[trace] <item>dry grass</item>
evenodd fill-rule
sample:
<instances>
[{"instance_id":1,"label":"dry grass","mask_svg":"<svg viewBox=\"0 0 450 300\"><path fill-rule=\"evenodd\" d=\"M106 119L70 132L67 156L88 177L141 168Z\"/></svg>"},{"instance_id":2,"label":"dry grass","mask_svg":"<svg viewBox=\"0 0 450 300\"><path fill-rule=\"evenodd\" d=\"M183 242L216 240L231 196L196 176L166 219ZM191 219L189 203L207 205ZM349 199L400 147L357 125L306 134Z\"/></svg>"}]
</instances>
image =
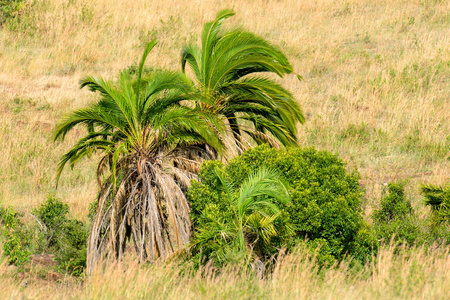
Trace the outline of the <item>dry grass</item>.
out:
<instances>
[{"instance_id":1,"label":"dry grass","mask_svg":"<svg viewBox=\"0 0 450 300\"><path fill-rule=\"evenodd\" d=\"M385 248L380 251L375 263L361 270L353 269L344 264L334 268L318 272L314 263L306 253L302 251L287 256L280 260L275 270L271 276L261 281L244 270L226 269L219 275L214 275L210 269L195 271L185 267L183 274L180 270L180 266L174 263L166 265L140 266L131 260L121 264L109 266L103 271L97 270L89 282L82 285L76 282L64 281L60 283L46 283L39 279L15 280L8 276L4 267L0 268L0 298L5 299L46 299L50 297L54 299L202 299L412 299L446 299L450 293L450 263L449 248L427 252L420 248L394 255L393 248Z\"/></svg>"},{"instance_id":2,"label":"dry grass","mask_svg":"<svg viewBox=\"0 0 450 300\"><path fill-rule=\"evenodd\" d=\"M422 202L417 188L420 183L444 183L450 180L450 2L441 0L346 1L250 0L246 1L224 0L192 0L187 3L175 0L155 1L139 0L133 1L37 0L25 16L20 30L0 29L0 205L14 205L17 209L28 211L44 200L47 193L55 191L55 171L58 157L74 143L80 132L72 134L65 143L52 144L51 132L58 118L65 112L84 105L94 98L87 91L78 89L78 81L83 74L98 75L114 78L120 70L136 62L141 55L142 45L153 37L160 39L159 47L149 55L148 65L179 69L180 48L186 41L197 40L203 23L213 18L220 8L234 8L238 14L225 26L242 26L259 34L281 47L287 54L296 70L305 79L299 83L293 75L283 79L281 83L294 93L307 115L307 123L300 129L299 138L301 145L312 146L337 153L362 173L362 185L366 188L366 211L370 211L379 198L383 183L409 178L408 196L418 208ZM328 298L338 296L353 298L363 295L368 298L389 295L405 296L396 276L405 273L385 275L395 283L385 282L381 275L365 281L346 282L347 273L338 271L328 285L327 278L321 286L330 290L328 295L308 282L312 298ZM81 162L73 171L66 169L56 194L70 204L75 217L86 218L88 204L95 198L97 191L94 179L94 160ZM168 289L168 295L174 297L178 291L185 292L187 297L216 295L215 281L232 295L252 296L244 280L195 281L187 288L179 277L180 283ZM418 290L415 284L407 286L414 298L425 293L428 298L450 294L447 286L437 284L436 295L431 288L430 270L436 268L449 275L442 267L449 266L448 258L440 263L430 258L420 261L419 256L424 254L420 251L413 254L418 264L426 269L424 287ZM260 297L291 296L283 293L310 293L309 288L296 288L297 283L279 283L274 277L264 289L259 283L248 283ZM113 298L123 292L129 283L108 285L111 291L102 296L101 280L114 284L114 277L102 278L86 293L74 294L98 298ZM149 271L133 268L133 273L141 287L129 292L139 293L146 282L164 290L151 280L148 272L162 272L162 269ZM18 295L17 285L7 290L9 279L1 282L3 295ZM43 286L32 297L49 293ZM406 260L400 264L411 264Z\"/></svg>"},{"instance_id":3,"label":"dry grass","mask_svg":"<svg viewBox=\"0 0 450 300\"><path fill-rule=\"evenodd\" d=\"M306 125L301 128L299 138L302 145L312 146L338 153L353 166L360 170L370 204L379 197L384 182L410 178L409 194L416 204L421 204L417 187L420 182L444 183L450 179L450 47L450 4L446 1L339 1L323 0L313 1L190 1L189 5L176 1L85 1L39 0L33 5L19 30L0 29L0 147L2 151L0 183L0 198L2 202L25 208L42 201L46 194L54 189L54 171L58 157L76 139L76 134L64 144L53 144L50 139L52 128L60 115L93 99L88 92L79 90L77 83L82 74L101 75L114 78L120 70L136 62L142 50L142 45L152 37L157 37L161 42L149 58L149 65L178 69L180 47L188 40L197 39L203 23L212 18L219 8L232 7L238 13L227 26L243 26L265 37L282 48L304 79L300 84L292 75L281 82L295 94L308 116ZM93 162L87 161L67 172L57 193L72 204L76 217L84 216L89 202L95 197L96 189L93 183Z\"/></svg>"}]
</instances>

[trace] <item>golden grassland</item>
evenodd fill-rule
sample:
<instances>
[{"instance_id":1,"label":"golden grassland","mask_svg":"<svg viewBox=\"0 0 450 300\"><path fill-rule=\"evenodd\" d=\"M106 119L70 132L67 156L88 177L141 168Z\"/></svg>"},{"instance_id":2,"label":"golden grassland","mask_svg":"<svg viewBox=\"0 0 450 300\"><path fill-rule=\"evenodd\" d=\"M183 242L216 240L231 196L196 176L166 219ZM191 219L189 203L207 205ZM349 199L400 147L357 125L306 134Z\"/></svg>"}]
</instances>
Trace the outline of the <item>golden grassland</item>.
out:
<instances>
[{"instance_id":1,"label":"golden grassland","mask_svg":"<svg viewBox=\"0 0 450 300\"><path fill-rule=\"evenodd\" d=\"M242 269L225 268L220 274L215 274L208 268L196 271L186 267L182 269L175 263L142 267L132 260L109 266L95 271L91 279L83 284L68 279L59 284L37 279L18 282L9 277L6 266L0 267L0 299L156 299L400 299L447 299L450 292L449 278L450 274L450 260L449 249L438 248L431 253L419 248L394 255L393 247L387 247L380 251L375 263L358 270L343 263L335 268L318 271L313 259L305 252L294 253L280 258L273 273L267 278L261 280Z\"/></svg>"},{"instance_id":2,"label":"golden grassland","mask_svg":"<svg viewBox=\"0 0 450 300\"><path fill-rule=\"evenodd\" d=\"M299 139L302 146L312 146L337 153L361 172L368 204L375 204L384 183L409 178L408 195L420 207L418 184L423 182L444 183L450 179L450 15L450 4L446 1L262 1L190 1L188 5L180 1L138 1L37 0L25 15L18 30L0 29L0 147L2 155L0 162L0 199L5 204L27 209L41 202L49 191L54 191L56 164L59 156L79 137L74 133L65 143L52 144L51 132L58 118L69 110L83 106L96 97L85 90L79 90L78 83L81 76L88 74L115 78L120 70L138 61L145 43L156 36L160 44L150 55L147 65L179 70L180 50L186 41L198 40L202 24L211 19L220 8L233 8L237 14L225 26L242 26L259 34L281 47L289 57L295 69L305 79L299 83L293 75L279 81L296 95L307 116L307 123L300 128ZM84 161L72 171L66 169L57 194L70 203L76 217L85 217L88 203L95 198L96 188L93 178L94 161Z\"/></svg>"},{"instance_id":3,"label":"golden grassland","mask_svg":"<svg viewBox=\"0 0 450 300\"><path fill-rule=\"evenodd\" d=\"M95 271L91 279L83 284L67 279L58 284L42 280L32 280L19 282L9 277L7 267L0 267L0 298L5 299L161 299L340 299L446 299L450 293L449 279L450 275L450 259L449 250L440 248L430 253L420 248L394 255L393 247L387 247L380 251L375 263L358 270L350 268L345 262L335 268L319 271L310 256L301 251L280 258L273 273L267 278L260 280L245 270L229 268L222 270L221 274L215 274L208 268L197 271L187 268L182 269L175 263L142 267L132 260L109 266Z\"/></svg>"},{"instance_id":4,"label":"golden grassland","mask_svg":"<svg viewBox=\"0 0 450 300\"><path fill-rule=\"evenodd\" d=\"M180 48L188 41L198 41L202 25L223 8L233 8L237 15L225 23L225 27L240 26L257 33L280 47L287 55L297 73L304 77L300 83L294 75L278 80L296 96L307 117L307 122L299 130L299 144L337 153L361 174L361 184L366 190L364 206L367 215L376 206L384 184L391 181L408 180L407 196L420 211L425 211L418 188L421 183L443 184L450 181L450 2L434 0L355 0L343 1L321 0L310 1L288 0L205 1L147 0L124 1L52 0L36 0L22 15L22 21L14 28L5 25L0 32L0 206L10 205L27 213L53 191L68 204L74 217L86 219L88 204L95 199L97 189L94 177L95 159L83 161L72 170L65 170L59 188L55 190L55 171L58 159L83 133L74 131L65 142L52 143L52 129L61 115L96 98L87 91L78 89L78 81L84 74L116 78L119 71L139 61L145 43L155 36L160 43L149 56L146 65L179 70ZM105 276L96 276L90 285L70 288L70 296L63 286L48 289L43 285L25 291L29 298L43 298L58 293L61 298L86 297L108 299L129 293L129 298L157 296L171 298L181 294L189 298L209 298L230 296L273 298L309 297L314 298L382 298L386 296L439 298L450 294L448 253L428 257L418 248L408 259L404 256L393 258L391 250L384 250L371 276L357 276L343 267L325 273L321 284L309 271L312 266L304 262L295 268L287 263L268 280L261 282L229 272L217 278L184 277L177 274L176 268L166 267L114 269ZM10 278L0 283L0 295L16 298L23 289ZM301 255L289 259L300 260ZM408 284L400 284L404 278Z\"/></svg>"}]
</instances>

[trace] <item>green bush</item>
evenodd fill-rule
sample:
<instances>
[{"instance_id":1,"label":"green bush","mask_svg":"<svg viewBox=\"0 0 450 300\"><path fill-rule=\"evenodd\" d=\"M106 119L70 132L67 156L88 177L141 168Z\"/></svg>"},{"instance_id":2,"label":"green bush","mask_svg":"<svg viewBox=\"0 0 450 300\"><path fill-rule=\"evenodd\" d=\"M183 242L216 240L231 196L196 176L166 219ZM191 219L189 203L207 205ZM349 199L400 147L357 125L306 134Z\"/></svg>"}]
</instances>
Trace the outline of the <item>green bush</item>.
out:
<instances>
[{"instance_id":1,"label":"green bush","mask_svg":"<svg viewBox=\"0 0 450 300\"><path fill-rule=\"evenodd\" d=\"M406 200L404 193L404 187L406 183L402 182L403 183L389 183L383 193L384 194L380 202L380 208L374 211L372 217L377 234L378 239L385 243L389 243L392 241L399 243L412 245L418 242L419 244L423 243L423 232L421 224L415 214L410 202Z\"/></svg>"},{"instance_id":2,"label":"green bush","mask_svg":"<svg viewBox=\"0 0 450 300\"><path fill-rule=\"evenodd\" d=\"M50 194L46 201L37 208L32 211L39 222L39 251L54 254L61 270L66 271L75 275L81 275L86 265L86 247L88 231L85 225L80 221L68 218L69 206Z\"/></svg>"},{"instance_id":3,"label":"green bush","mask_svg":"<svg viewBox=\"0 0 450 300\"><path fill-rule=\"evenodd\" d=\"M21 215L15 211L11 208L0 208L0 223L3 225L2 234L5 240L3 246L3 254L8 257L8 263L21 267L22 265L30 260L31 253L30 251L32 238L30 238L32 234L30 230L20 220Z\"/></svg>"},{"instance_id":4,"label":"green bush","mask_svg":"<svg viewBox=\"0 0 450 300\"><path fill-rule=\"evenodd\" d=\"M293 249L299 241L307 239L310 246L319 245L327 255L323 260L320 256L317 260L330 261L329 256L339 260L343 259L347 255L355 256L360 260L365 261L373 249L377 249L377 240L361 216L361 205L362 192L359 186L359 175L355 172L349 174L343 161L336 156L325 151L319 151L309 148L304 149L298 148L279 150L263 145L250 150L235 158L226 166L216 161L204 163L199 174L200 182L193 181L192 185L188 192L188 198L191 204L191 215L194 227L199 230L204 226L202 222L207 214L214 214L224 218L229 211L227 206L224 202L221 189L214 172L214 168L222 168L228 177L232 179L235 185L239 186L247 176L260 167L264 167L275 170L281 174L290 186L289 191L291 203L287 205L276 203L281 209L281 218L277 221L285 225L291 225L294 231L289 243L284 244L284 238L276 241L272 244L275 250L284 246ZM258 250L270 254L275 252L269 249Z\"/></svg>"},{"instance_id":5,"label":"green bush","mask_svg":"<svg viewBox=\"0 0 450 300\"><path fill-rule=\"evenodd\" d=\"M246 260L257 261L265 260L277 251L273 244L279 244L280 240L284 241L292 233L292 229L284 224L281 212L276 202L285 204L289 202L289 197L285 183L277 172L269 169L261 168L247 177L238 189L233 180L229 178L222 168L217 168L213 170L219 183L218 188L221 194L221 208L216 204L212 203L206 206L202 213L200 222L198 222L197 231L192 242L191 253L197 256L193 261L199 262L213 259L216 266L220 266L225 263L243 264Z\"/></svg>"},{"instance_id":6,"label":"green bush","mask_svg":"<svg viewBox=\"0 0 450 300\"><path fill-rule=\"evenodd\" d=\"M46 201L36 208L31 211L37 222L31 226L24 224L21 220L22 215L16 212L11 208L0 208L0 221L3 226L2 235L5 240L3 247L3 254L8 257L9 263L18 266L22 266L30 260L31 253L45 253L55 255L59 271L67 272L74 275L81 275L86 265L86 247L88 231L84 223L77 220L68 218L69 206L50 194Z\"/></svg>"},{"instance_id":7,"label":"green bush","mask_svg":"<svg viewBox=\"0 0 450 300\"><path fill-rule=\"evenodd\" d=\"M373 216L374 220L378 223L383 222L388 222L399 219L407 217L413 215L413 210L410 202L405 199L404 192L404 187L406 183L388 183L388 189L386 195L382 199L380 205L380 209L376 210Z\"/></svg>"},{"instance_id":8,"label":"green bush","mask_svg":"<svg viewBox=\"0 0 450 300\"><path fill-rule=\"evenodd\" d=\"M41 250L44 251L49 247L53 246L57 241L57 239L61 233L60 231L63 230L64 225L67 220L67 215L69 212L69 206L63 203L52 195L49 195L46 201L37 208L33 209L32 212L37 219L40 226L41 232L43 237L44 243Z\"/></svg>"},{"instance_id":9,"label":"green bush","mask_svg":"<svg viewBox=\"0 0 450 300\"><path fill-rule=\"evenodd\" d=\"M374 226L378 239L386 243L394 242L411 246L414 245L423 245L427 246L436 242L448 244L450 241L450 235L448 226L435 226L434 218L426 217L422 219L418 217L411 205L404 195L404 189L405 183L389 183L380 202L380 208L374 211L372 217L374 222Z\"/></svg>"}]
</instances>

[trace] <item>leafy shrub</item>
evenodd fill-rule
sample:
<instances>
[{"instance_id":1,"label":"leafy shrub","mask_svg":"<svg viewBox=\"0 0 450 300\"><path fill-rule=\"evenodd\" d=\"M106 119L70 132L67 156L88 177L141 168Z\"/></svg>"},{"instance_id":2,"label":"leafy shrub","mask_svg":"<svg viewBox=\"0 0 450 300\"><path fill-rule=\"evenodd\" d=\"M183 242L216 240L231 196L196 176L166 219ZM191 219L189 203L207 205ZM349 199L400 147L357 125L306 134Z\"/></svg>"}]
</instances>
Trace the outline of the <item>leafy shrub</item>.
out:
<instances>
[{"instance_id":1,"label":"leafy shrub","mask_svg":"<svg viewBox=\"0 0 450 300\"><path fill-rule=\"evenodd\" d=\"M86 253L87 229L85 225L80 221L68 218L69 206L63 203L53 195L49 195L46 201L33 211L40 224L40 244L38 250L42 252L47 252L55 255L61 269L75 275L81 275L86 265Z\"/></svg>"},{"instance_id":2,"label":"leafy shrub","mask_svg":"<svg viewBox=\"0 0 450 300\"><path fill-rule=\"evenodd\" d=\"M36 208L32 210L32 215L36 218L37 222L33 227L25 225L21 220L22 215L16 212L11 208L5 209L0 207L0 220L3 225L3 229L2 234L5 239L3 250L4 255L8 257L9 263L17 266L21 266L28 262L32 253L45 253L55 255L60 271L65 271L75 275L81 275L86 265L86 255L87 229L84 223L77 220L68 218L69 206L50 194L46 201Z\"/></svg>"},{"instance_id":3,"label":"leafy shrub","mask_svg":"<svg viewBox=\"0 0 450 300\"><path fill-rule=\"evenodd\" d=\"M443 222L450 223L450 184L443 187L442 186L428 185L424 185L420 188L422 193L426 198L425 203L431 207L432 211L435 220L436 226Z\"/></svg>"},{"instance_id":4,"label":"leafy shrub","mask_svg":"<svg viewBox=\"0 0 450 300\"><path fill-rule=\"evenodd\" d=\"M8 262L15 265L20 267L25 263L29 261L31 253L29 249L31 241L30 236L31 234L28 228L26 228L20 219L20 214L15 211L11 208L0 208L0 221L3 226L2 235L5 239L3 246L3 254L8 257Z\"/></svg>"},{"instance_id":5,"label":"leafy shrub","mask_svg":"<svg viewBox=\"0 0 450 300\"><path fill-rule=\"evenodd\" d=\"M23 246L24 240L18 234L12 233L8 233L10 234L6 235L7 239L3 247L4 255L8 257L8 262L19 267L26 263L30 261L31 252Z\"/></svg>"},{"instance_id":6,"label":"leafy shrub","mask_svg":"<svg viewBox=\"0 0 450 300\"><path fill-rule=\"evenodd\" d=\"M81 221L70 219L65 222L65 232L61 235L61 239L58 244L59 248L56 253L56 258L60 265L60 269L68 272L76 276L78 276L82 274L86 266L86 246L88 235L87 227Z\"/></svg>"},{"instance_id":7,"label":"leafy shrub","mask_svg":"<svg viewBox=\"0 0 450 300\"><path fill-rule=\"evenodd\" d=\"M386 243L390 243L392 240L399 243L405 243L411 245L417 242L422 243L422 237L423 233L418 219L415 214L410 202L406 200L404 193L404 187L406 183L402 182L403 183L389 183L380 202L380 208L374 211L372 216L378 239Z\"/></svg>"},{"instance_id":8,"label":"leafy shrub","mask_svg":"<svg viewBox=\"0 0 450 300\"><path fill-rule=\"evenodd\" d=\"M214 173L214 168L222 168L227 175L238 187L246 177L260 167L270 168L280 173L290 186L289 191L291 204L276 203L281 209L281 218L277 221L285 225L291 225L294 231L289 243L284 244L284 239L280 239L272 244L275 249L285 246L292 250L299 241L307 239L310 246L315 246L319 244L328 257L318 258L318 260L329 261L329 256L339 260L348 255L356 255L358 259L364 261L373 250L377 248L377 241L360 214L362 193L358 183L359 175L355 172L350 174L346 171L344 162L336 156L325 151L319 151L309 148L304 149L296 148L284 150L279 150L263 145L250 150L235 158L226 166L216 161L203 163L199 176L200 182L194 181L188 192L188 198L191 204L191 209L192 220L195 228L201 228L206 214L215 214L219 217L225 217L228 212L219 183ZM262 249L264 253L274 253L268 249Z\"/></svg>"},{"instance_id":9,"label":"leafy shrub","mask_svg":"<svg viewBox=\"0 0 450 300\"><path fill-rule=\"evenodd\" d=\"M220 185L222 210L218 207L217 203L210 203L203 211L192 244L191 251L198 257L193 261L200 261L213 259L216 265L233 262L241 263L247 259L258 261L272 253L275 249L272 244L275 239L286 238L286 231L293 231L289 228L281 224L284 222L279 222L280 214L279 206L274 202L287 203L289 198L285 183L280 179L280 175L275 171L262 168L251 174L238 189L233 182L222 169L216 168L215 173Z\"/></svg>"},{"instance_id":10,"label":"leafy shrub","mask_svg":"<svg viewBox=\"0 0 450 300\"><path fill-rule=\"evenodd\" d=\"M374 216L375 221L379 223L382 222L387 222L407 217L413 214L413 210L410 202L405 199L404 193L404 189L405 183L388 183L388 191L386 195L382 199L380 205L380 209L375 211Z\"/></svg>"},{"instance_id":11,"label":"leafy shrub","mask_svg":"<svg viewBox=\"0 0 450 300\"><path fill-rule=\"evenodd\" d=\"M432 219L428 218L421 219L417 215L412 207L410 202L405 198L404 191L405 183L389 183L380 204L380 208L374 211L373 216L374 226L378 239L388 243L392 241L402 244L406 244L410 246L415 245L430 245L436 242L450 243L450 235L446 226L436 227Z\"/></svg>"}]
</instances>

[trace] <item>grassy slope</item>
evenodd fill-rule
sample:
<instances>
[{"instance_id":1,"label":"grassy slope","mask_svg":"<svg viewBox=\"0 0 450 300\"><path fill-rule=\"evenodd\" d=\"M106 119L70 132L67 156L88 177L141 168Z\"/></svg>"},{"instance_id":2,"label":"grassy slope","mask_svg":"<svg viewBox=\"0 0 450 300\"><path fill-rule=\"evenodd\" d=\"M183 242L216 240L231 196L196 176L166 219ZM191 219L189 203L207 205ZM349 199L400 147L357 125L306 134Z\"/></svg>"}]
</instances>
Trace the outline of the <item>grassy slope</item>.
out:
<instances>
[{"instance_id":1,"label":"grassy slope","mask_svg":"<svg viewBox=\"0 0 450 300\"><path fill-rule=\"evenodd\" d=\"M326 0L308 1L286 0L211 1L193 0L187 5L175 0L156 1L138 0L134 1L38 0L24 20L22 30L11 31L6 28L0 29L0 205L12 205L26 212L44 200L47 193L54 190L55 170L58 158L78 137L76 132L64 143L52 144L51 131L59 117L65 112L84 105L95 98L86 91L78 89L78 81L83 74L117 77L118 71L139 60L144 42L156 36L161 42L149 57L148 65L179 69L179 50L186 41L198 38L203 23L213 18L218 9L234 8L238 14L225 26L241 25L265 37L282 48L304 80L299 83L293 75L279 81L293 92L307 114L307 123L300 130L299 139L302 144L338 153L362 174L362 183L366 189L366 213L370 212L379 197L383 183L409 178L408 195L417 207L422 205L417 185L424 182L441 183L450 181L450 5L447 1L418 0L390 1L336 1ZM74 216L85 219L88 205L95 197L94 161L82 161L73 171L66 169L56 194L70 203Z\"/></svg>"},{"instance_id":2,"label":"grassy slope","mask_svg":"<svg viewBox=\"0 0 450 300\"><path fill-rule=\"evenodd\" d=\"M178 69L179 50L185 41L198 37L203 23L212 18L219 8L233 7L238 14L227 25L241 25L260 34L281 47L292 61L296 71L305 78L300 84L293 75L280 81L294 93L308 116L306 125L300 129L300 143L336 152L361 171L368 199L377 199L384 182L411 178L410 196L419 204L417 185L421 182L442 183L450 179L450 46L450 4L445 1L335 1L319 0L308 4L303 1L191 1L188 6L175 1L115 1L114 5L106 1L37 1L21 32L0 29L0 148L2 152L0 180L0 198L2 202L24 208L38 204L53 187L57 158L72 144L76 135L63 144L53 144L50 140L51 131L56 121L63 113L85 104L94 98L86 91L79 91L77 82L83 74L116 77L119 70L137 61L144 43L155 35L161 42L149 58L149 65ZM95 196L92 161L85 161L72 172L67 170L57 194L71 203L77 216L85 215L87 205Z\"/></svg>"}]
</instances>

